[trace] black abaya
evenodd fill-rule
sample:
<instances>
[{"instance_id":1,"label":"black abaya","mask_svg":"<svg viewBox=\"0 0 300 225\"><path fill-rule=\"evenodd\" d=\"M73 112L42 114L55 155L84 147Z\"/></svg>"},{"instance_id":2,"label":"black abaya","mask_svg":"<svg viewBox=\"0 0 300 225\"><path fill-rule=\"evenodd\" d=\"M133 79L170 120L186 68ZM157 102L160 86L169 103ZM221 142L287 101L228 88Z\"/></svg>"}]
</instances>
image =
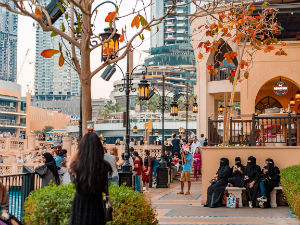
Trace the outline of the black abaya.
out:
<instances>
[{"instance_id":1,"label":"black abaya","mask_svg":"<svg viewBox=\"0 0 300 225\"><path fill-rule=\"evenodd\" d=\"M220 167L217 172L218 177L216 183L214 183L208 187L207 194L207 201L205 206L208 207L214 208L215 207L221 207L222 205L222 201L225 189L227 185L229 176L231 175L231 170L229 166L229 162L227 158L222 158L221 160Z\"/></svg>"},{"instance_id":2,"label":"black abaya","mask_svg":"<svg viewBox=\"0 0 300 225\"><path fill-rule=\"evenodd\" d=\"M248 162L246 167L245 169L245 173L244 175L249 177L249 179L245 180L246 191L247 199L248 202L252 201L252 206L256 206L257 199L259 196L259 183L261 171L260 166L256 165L256 158L252 156L251 156L247 159L252 162ZM254 180L254 184L252 188L249 186L251 182L253 182Z\"/></svg>"},{"instance_id":3,"label":"black abaya","mask_svg":"<svg viewBox=\"0 0 300 225\"><path fill-rule=\"evenodd\" d=\"M270 207L270 195L274 187L278 187L280 182L280 172L279 168L274 166L274 163L272 159L267 159L267 161L273 162L271 163L270 163L266 166L263 168L268 170L267 171L264 175L263 173L263 178L262 180L264 183L266 191L267 202L266 207Z\"/></svg>"}]
</instances>

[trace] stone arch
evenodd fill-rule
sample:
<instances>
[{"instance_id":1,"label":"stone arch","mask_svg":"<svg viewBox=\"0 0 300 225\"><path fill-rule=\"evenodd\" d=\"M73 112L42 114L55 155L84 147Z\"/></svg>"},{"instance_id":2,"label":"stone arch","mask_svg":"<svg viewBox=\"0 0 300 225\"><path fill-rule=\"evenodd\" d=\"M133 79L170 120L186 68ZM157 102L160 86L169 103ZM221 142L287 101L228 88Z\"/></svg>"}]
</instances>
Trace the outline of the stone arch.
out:
<instances>
[{"instance_id":1,"label":"stone arch","mask_svg":"<svg viewBox=\"0 0 300 225\"><path fill-rule=\"evenodd\" d=\"M262 101L264 98L268 97L277 101L281 106L286 109L288 106L290 98L295 96L294 95L298 89L299 91L300 87L298 83L284 76L277 76L273 78L268 80L263 84L260 87L256 95L255 102L255 107L256 107L258 103ZM274 85L280 80L286 83L288 87L288 92L284 95L276 95L274 91L273 90ZM300 106L297 104L295 108L296 109Z\"/></svg>"}]
</instances>

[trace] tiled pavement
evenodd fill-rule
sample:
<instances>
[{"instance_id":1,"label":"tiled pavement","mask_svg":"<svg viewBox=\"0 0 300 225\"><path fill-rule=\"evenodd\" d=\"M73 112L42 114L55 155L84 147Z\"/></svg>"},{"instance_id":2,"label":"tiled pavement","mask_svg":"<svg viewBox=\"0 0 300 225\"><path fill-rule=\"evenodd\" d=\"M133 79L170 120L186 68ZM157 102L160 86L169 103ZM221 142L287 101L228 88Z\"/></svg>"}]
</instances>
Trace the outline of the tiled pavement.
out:
<instances>
[{"instance_id":1,"label":"tiled pavement","mask_svg":"<svg viewBox=\"0 0 300 225\"><path fill-rule=\"evenodd\" d=\"M235 209L231 209L223 207L221 208L204 208L201 204L202 191L200 182L192 182L191 195L180 195L176 194L180 189L180 184L177 182L167 189L153 189L147 196L151 201L152 205L156 208L160 225L165 225L169 224L178 225L194 225L198 224L205 225L203 224L216 225L264 225L262 224L271 225L300 225L299 221L291 214L288 207L281 207L269 209L251 209L246 207Z\"/></svg>"}]
</instances>

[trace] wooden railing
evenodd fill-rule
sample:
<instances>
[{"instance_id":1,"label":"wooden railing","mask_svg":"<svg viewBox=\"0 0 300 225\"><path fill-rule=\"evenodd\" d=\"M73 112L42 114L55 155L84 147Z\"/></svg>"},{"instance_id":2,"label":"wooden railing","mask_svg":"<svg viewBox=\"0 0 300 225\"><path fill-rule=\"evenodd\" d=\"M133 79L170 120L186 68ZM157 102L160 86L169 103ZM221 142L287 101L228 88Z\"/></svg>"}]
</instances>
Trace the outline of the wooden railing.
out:
<instances>
[{"instance_id":1,"label":"wooden railing","mask_svg":"<svg viewBox=\"0 0 300 225\"><path fill-rule=\"evenodd\" d=\"M282 145L293 146L300 145L300 116L288 114L289 115L265 116L261 116L253 115L252 120L230 120L230 136L229 143L235 145L237 144L241 145L242 144L254 146L271 145ZM212 120L208 119L208 143L211 147L223 143L223 138L224 124L223 120Z\"/></svg>"}]
</instances>

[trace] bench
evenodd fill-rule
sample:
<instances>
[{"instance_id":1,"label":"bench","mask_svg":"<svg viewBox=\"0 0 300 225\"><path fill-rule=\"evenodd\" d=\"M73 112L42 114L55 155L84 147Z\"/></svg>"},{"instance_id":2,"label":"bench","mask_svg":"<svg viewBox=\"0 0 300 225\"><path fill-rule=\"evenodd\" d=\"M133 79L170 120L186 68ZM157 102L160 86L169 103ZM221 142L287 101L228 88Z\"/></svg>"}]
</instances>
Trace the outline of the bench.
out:
<instances>
[{"instance_id":1,"label":"bench","mask_svg":"<svg viewBox=\"0 0 300 225\"><path fill-rule=\"evenodd\" d=\"M242 191L244 191L247 189L244 187L226 187L226 189L228 192L230 194L236 197L237 198L239 198L239 207L243 207L242 200ZM280 185L279 187L275 187L271 193L270 196L271 199L270 204L272 208L276 208L277 206L277 198L276 200L277 192L278 190L282 190L282 188Z\"/></svg>"}]
</instances>

